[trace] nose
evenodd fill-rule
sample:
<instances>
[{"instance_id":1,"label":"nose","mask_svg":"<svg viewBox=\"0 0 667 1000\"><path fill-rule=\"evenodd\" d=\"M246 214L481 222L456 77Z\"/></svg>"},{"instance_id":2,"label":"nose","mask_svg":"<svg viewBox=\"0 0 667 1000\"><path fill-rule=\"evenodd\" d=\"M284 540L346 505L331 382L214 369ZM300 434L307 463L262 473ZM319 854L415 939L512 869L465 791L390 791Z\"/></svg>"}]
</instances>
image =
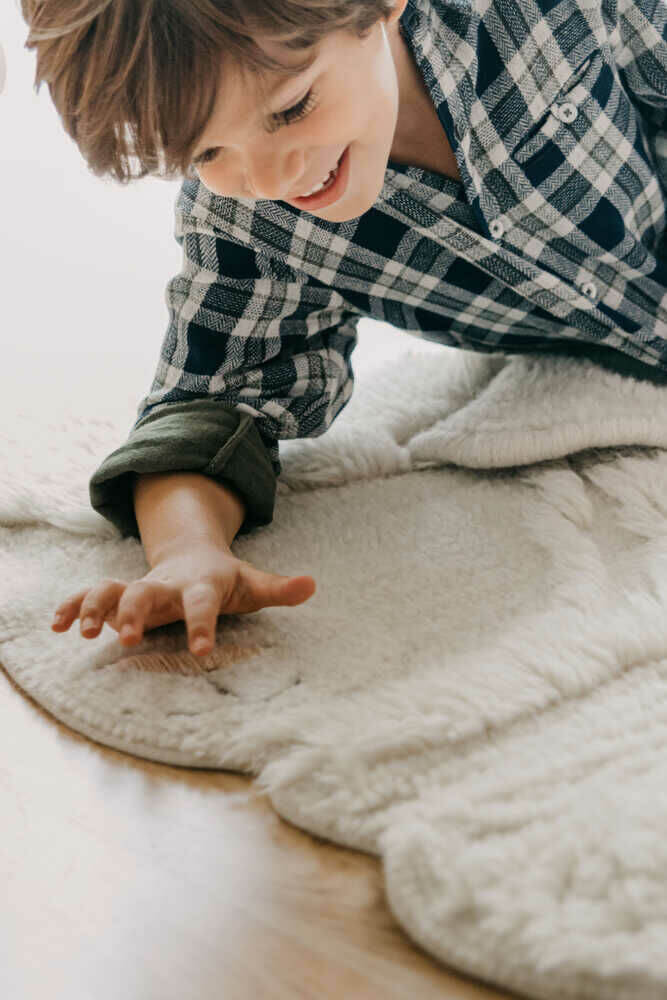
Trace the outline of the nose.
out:
<instances>
[{"instance_id":1,"label":"nose","mask_svg":"<svg viewBox=\"0 0 667 1000\"><path fill-rule=\"evenodd\" d=\"M304 174L304 155L302 150L292 150L283 154L278 152L257 154L248 158L244 173L244 185L250 197L261 199L280 200L285 198L293 191L299 180Z\"/></svg>"}]
</instances>

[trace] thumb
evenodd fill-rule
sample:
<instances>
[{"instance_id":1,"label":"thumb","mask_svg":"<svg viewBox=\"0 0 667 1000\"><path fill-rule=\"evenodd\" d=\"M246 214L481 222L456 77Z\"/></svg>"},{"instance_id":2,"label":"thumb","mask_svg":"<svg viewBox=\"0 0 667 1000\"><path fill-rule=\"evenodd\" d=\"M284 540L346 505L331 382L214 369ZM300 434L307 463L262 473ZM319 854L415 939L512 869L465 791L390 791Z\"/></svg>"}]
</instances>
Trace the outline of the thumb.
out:
<instances>
[{"instance_id":1,"label":"thumb","mask_svg":"<svg viewBox=\"0 0 667 1000\"><path fill-rule=\"evenodd\" d=\"M297 605L304 602L314 594L316 589L316 583L313 577L309 575L302 575L291 577L281 577L281 582L285 599L283 603L290 606Z\"/></svg>"},{"instance_id":2,"label":"thumb","mask_svg":"<svg viewBox=\"0 0 667 1000\"><path fill-rule=\"evenodd\" d=\"M261 601L264 605L285 606L294 606L304 602L312 596L316 589L316 582L311 575L291 576L264 572L253 567L248 574L257 600Z\"/></svg>"}]
</instances>

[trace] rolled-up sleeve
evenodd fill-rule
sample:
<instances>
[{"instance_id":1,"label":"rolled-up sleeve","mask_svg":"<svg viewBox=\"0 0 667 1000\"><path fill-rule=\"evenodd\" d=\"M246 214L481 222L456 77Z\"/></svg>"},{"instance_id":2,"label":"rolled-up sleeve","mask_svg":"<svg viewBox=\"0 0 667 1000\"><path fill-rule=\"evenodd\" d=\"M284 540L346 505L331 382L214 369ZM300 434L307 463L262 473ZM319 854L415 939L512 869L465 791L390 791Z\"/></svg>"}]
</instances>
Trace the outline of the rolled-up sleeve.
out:
<instances>
[{"instance_id":1,"label":"rolled-up sleeve","mask_svg":"<svg viewBox=\"0 0 667 1000\"><path fill-rule=\"evenodd\" d=\"M186 471L206 474L236 490L247 508L239 534L272 522L277 480L280 473L279 439L317 436L325 432L352 396L354 380L350 357L357 341L358 316L334 289L210 228L177 216L176 238L183 248L183 268L168 284L166 294L169 322L150 392L139 402L136 420L125 443L104 459L89 481L91 506L118 527L122 535L140 537L134 512L133 489L137 474Z\"/></svg>"},{"instance_id":2,"label":"rolled-up sleeve","mask_svg":"<svg viewBox=\"0 0 667 1000\"><path fill-rule=\"evenodd\" d=\"M272 522L277 478L268 452L251 417L217 402L199 399L182 404L169 404L165 409L150 414L132 430L126 442L108 456L95 472L89 484L90 501L94 509L117 527L122 536L140 537L134 510L133 490L137 475L154 472L197 472L211 477L236 491L245 504L245 519L238 532L242 534Z\"/></svg>"},{"instance_id":3,"label":"rolled-up sleeve","mask_svg":"<svg viewBox=\"0 0 667 1000\"><path fill-rule=\"evenodd\" d=\"M663 0L608 0L608 9L612 17L613 29L611 39L616 65L625 88L650 123L657 127L667 128L667 3Z\"/></svg>"}]
</instances>

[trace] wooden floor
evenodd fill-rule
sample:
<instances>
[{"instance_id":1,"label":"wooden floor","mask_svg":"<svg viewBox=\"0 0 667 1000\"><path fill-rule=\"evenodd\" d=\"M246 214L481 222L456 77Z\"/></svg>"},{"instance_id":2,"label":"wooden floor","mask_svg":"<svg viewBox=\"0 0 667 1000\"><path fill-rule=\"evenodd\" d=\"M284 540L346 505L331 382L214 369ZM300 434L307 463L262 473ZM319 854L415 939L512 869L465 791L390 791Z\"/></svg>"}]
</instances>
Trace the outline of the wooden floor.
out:
<instances>
[{"instance_id":1,"label":"wooden floor","mask_svg":"<svg viewBox=\"0 0 667 1000\"><path fill-rule=\"evenodd\" d=\"M151 763L98 745L64 727L28 698L0 670L0 996L17 1000L320 1000L382 1000L386 998L489 1000L510 995L449 971L418 948L399 927L385 903L379 859L325 842L282 821L265 796L249 803L232 803L229 796L250 789L251 779L228 772L194 770Z\"/></svg>"}]
</instances>

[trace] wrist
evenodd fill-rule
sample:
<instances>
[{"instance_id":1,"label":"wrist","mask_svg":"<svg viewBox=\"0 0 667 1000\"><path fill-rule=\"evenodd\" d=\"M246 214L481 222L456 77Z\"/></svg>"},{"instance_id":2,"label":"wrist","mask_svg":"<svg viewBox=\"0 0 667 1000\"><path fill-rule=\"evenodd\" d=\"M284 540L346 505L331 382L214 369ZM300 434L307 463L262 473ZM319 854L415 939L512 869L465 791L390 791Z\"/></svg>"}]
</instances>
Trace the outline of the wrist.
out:
<instances>
[{"instance_id":1,"label":"wrist","mask_svg":"<svg viewBox=\"0 0 667 1000\"><path fill-rule=\"evenodd\" d=\"M199 554L203 559L207 559L214 554L218 559L237 559L229 545L215 541L207 536L199 536L190 534L186 538L180 537L168 540L152 553L151 568L155 568L186 556L191 559L197 560Z\"/></svg>"},{"instance_id":2,"label":"wrist","mask_svg":"<svg viewBox=\"0 0 667 1000\"><path fill-rule=\"evenodd\" d=\"M134 501L136 518L147 559L150 565L200 544L231 554L231 545L245 517L245 505L233 490L202 474L194 473L162 473L137 476L134 488Z\"/></svg>"}]
</instances>

